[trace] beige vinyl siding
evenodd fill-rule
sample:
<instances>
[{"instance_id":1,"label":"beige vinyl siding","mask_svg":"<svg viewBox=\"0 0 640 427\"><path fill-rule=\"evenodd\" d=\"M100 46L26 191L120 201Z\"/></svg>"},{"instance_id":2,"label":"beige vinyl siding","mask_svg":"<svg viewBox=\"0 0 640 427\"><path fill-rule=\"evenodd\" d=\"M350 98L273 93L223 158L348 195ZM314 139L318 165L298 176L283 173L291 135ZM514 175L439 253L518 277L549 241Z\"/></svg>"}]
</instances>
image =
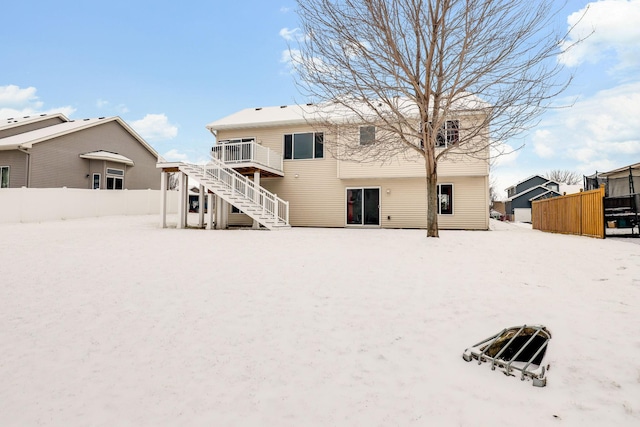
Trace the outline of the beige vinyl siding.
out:
<instances>
[{"instance_id":1,"label":"beige vinyl siding","mask_svg":"<svg viewBox=\"0 0 640 427\"><path fill-rule=\"evenodd\" d=\"M488 176L482 176L478 177L440 177L438 182L442 184L453 184L454 188L454 215L439 215L439 228L444 229L466 229L487 230L489 226L489 201Z\"/></svg>"},{"instance_id":2,"label":"beige vinyl siding","mask_svg":"<svg viewBox=\"0 0 640 427\"><path fill-rule=\"evenodd\" d=\"M39 121L32 123L28 123L21 125L2 130L0 130L0 138L8 137L43 128L54 125L59 124L65 122L59 117L52 117L52 118Z\"/></svg>"},{"instance_id":3,"label":"beige vinyl siding","mask_svg":"<svg viewBox=\"0 0 640 427\"><path fill-rule=\"evenodd\" d=\"M31 187L37 188L58 187L66 186L70 188L91 188L92 180L91 173L101 173L101 186L105 189L105 161L101 167L98 162L80 158L79 155L89 152L103 150L118 153L134 161L135 166L127 166L117 163L109 163L109 167L125 169L124 188L129 189L159 189L161 171L156 168L157 158L153 155L118 123L111 121L33 145L32 151L31 176Z\"/></svg>"},{"instance_id":4,"label":"beige vinyl siding","mask_svg":"<svg viewBox=\"0 0 640 427\"><path fill-rule=\"evenodd\" d=\"M285 176L281 178L262 178L261 185L284 200L290 201L290 222L292 226L344 227L344 187L337 178L337 161L331 157L325 147L323 159L284 160L283 165ZM255 128L238 131L221 131L218 135L218 140L245 137L255 137L258 143L280 154L283 152L285 134L305 132L313 132L312 127L303 125L294 127L281 127Z\"/></svg>"},{"instance_id":5,"label":"beige vinyl siding","mask_svg":"<svg viewBox=\"0 0 640 427\"><path fill-rule=\"evenodd\" d=\"M409 154L405 157L397 157L387 162L383 165L375 163L361 163L350 161L338 161L338 177L342 179L361 178L397 178L426 177L426 172L424 159L419 153ZM488 174L489 166L487 159L478 159L467 156L453 155L448 158L438 162L438 171L440 175L447 176L472 176Z\"/></svg>"},{"instance_id":6,"label":"beige vinyl siding","mask_svg":"<svg viewBox=\"0 0 640 427\"><path fill-rule=\"evenodd\" d=\"M347 163L357 166L351 169L353 175L359 164L348 162L339 162L329 154L325 147L324 159L284 160L285 177L261 178L261 185L290 203L290 222L292 226L329 227L346 227L346 188L380 188L380 226L387 228L426 228L426 186L423 163L415 163L422 172L420 177L402 177L403 167L388 168L389 173L385 172L384 167L371 168L364 176L340 179L338 170ZM441 229L488 229L488 166L486 161L468 161L461 164L450 166L451 176L440 175L439 182L454 184L454 216L441 215L439 224ZM309 126L290 127L253 128L239 131L219 131L218 140L246 137L256 137L256 142L282 154L284 134L311 131ZM230 224L235 225L250 225L251 221L247 216L239 215L234 219L230 214ZM474 173L481 176L465 176Z\"/></svg>"},{"instance_id":7,"label":"beige vinyl siding","mask_svg":"<svg viewBox=\"0 0 640 427\"><path fill-rule=\"evenodd\" d=\"M9 166L10 169L9 174L9 188L19 188L27 185L27 169L28 155L17 150L8 150L6 151L0 151L0 166Z\"/></svg>"}]
</instances>

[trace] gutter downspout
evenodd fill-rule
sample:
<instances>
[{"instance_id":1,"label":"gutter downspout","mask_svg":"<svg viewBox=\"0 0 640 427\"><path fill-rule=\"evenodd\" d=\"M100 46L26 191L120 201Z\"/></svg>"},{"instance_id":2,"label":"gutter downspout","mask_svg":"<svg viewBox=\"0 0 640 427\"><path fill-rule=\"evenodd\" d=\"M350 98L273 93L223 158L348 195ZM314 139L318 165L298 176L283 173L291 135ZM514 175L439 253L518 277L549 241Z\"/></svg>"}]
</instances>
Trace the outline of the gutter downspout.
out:
<instances>
[{"instance_id":1,"label":"gutter downspout","mask_svg":"<svg viewBox=\"0 0 640 427\"><path fill-rule=\"evenodd\" d=\"M17 147L17 150L26 154L26 187L30 189L30 183L31 161L31 157L30 152L25 149L21 147Z\"/></svg>"}]
</instances>

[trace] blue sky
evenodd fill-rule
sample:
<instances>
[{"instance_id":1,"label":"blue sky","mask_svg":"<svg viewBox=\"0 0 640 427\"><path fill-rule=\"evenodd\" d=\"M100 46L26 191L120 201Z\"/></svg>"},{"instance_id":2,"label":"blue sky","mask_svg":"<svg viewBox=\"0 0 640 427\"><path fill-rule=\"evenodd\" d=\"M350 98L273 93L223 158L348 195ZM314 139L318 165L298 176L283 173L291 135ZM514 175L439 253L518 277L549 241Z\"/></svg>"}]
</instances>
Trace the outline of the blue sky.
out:
<instances>
[{"instance_id":1,"label":"blue sky","mask_svg":"<svg viewBox=\"0 0 640 427\"><path fill-rule=\"evenodd\" d=\"M295 86L287 59L288 39L299 33L294 1L261 0L168 2L139 0L98 2L60 0L55 2L33 1L11 2L2 6L3 24L0 28L0 118L59 111L73 118L120 115L168 160L204 161L214 140L205 128L205 124L244 108L305 102ZM511 155L500 158L491 173L499 191L531 175L554 169L566 169L581 173L604 171L640 161L640 0L569 0L557 20L559 29L566 30L589 4L589 10L576 28L576 34L595 32L568 54L558 58L575 77L571 86L557 101L558 105L573 105L546 114L538 125L511 145L525 144L524 148Z\"/></svg>"}]
</instances>

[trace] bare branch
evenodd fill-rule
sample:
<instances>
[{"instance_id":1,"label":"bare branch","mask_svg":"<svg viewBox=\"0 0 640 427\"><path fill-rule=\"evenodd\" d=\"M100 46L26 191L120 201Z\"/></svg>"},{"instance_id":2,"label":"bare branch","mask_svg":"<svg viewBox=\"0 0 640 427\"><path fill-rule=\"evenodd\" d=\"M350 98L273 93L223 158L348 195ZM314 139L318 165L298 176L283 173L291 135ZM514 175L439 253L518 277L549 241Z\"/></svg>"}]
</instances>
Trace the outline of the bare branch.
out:
<instances>
[{"instance_id":1,"label":"bare branch","mask_svg":"<svg viewBox=\"0 0 640 427\"><path fill-rule=\"evenodd\" d=\"M552 99L566 88L571 79L565 76L556 57L568 38L555 32L552 24L554 0L298 0L299 12L305 37L294 60L297 82L305 95L322 106L314 111L316 125L335 132L328 140L327 147L342 160L382 162L399 157L423 159L427 178L428 200L427 225L428 235L437 235L436 197L435 192L438 161L463 155L490 162L491 147L498 146L536 124L541 114L550 107ZM365 145L359 144L359 126L375 126L375 142ZM455 126L455 143L441 143L448 138L448 129Z\"/></svg>"}]
</instances>

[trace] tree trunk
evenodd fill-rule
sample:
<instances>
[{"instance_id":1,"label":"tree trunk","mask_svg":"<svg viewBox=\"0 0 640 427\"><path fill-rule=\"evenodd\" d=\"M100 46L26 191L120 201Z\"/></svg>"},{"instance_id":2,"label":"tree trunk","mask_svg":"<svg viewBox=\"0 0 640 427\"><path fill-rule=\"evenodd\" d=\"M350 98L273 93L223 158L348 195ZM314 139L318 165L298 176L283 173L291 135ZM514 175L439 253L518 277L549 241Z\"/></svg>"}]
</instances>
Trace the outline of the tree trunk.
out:
<instances>
[{"instance_id":1,"label":"tree trunk","mask_svg":"<svg viewBox=\"0 0 640 427\"><path fill-rule=\"evenodd\" d=\"M438 222L438 208L437 185L437 164L435 160L428 155L425 159L426 166L427 208L427 237L439 237Z\"/></svg>"}]
</instances>

